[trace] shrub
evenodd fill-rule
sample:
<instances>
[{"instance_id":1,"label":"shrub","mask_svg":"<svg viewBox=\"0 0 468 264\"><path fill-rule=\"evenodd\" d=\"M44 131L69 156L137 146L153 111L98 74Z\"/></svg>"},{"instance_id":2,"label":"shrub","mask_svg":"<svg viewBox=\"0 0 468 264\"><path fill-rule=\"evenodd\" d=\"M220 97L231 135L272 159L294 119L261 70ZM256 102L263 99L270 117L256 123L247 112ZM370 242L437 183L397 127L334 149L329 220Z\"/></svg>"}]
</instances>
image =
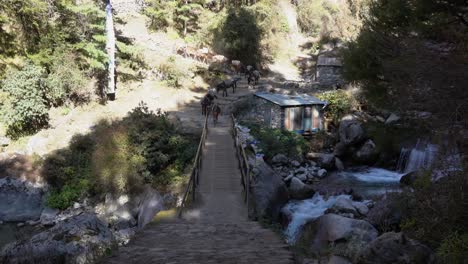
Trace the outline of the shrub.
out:
<instances>
[{"instance_id":1,"label":"shrub","mask_svg":"<svg viewBox=\"0 0 468 264\"><path fill-rule=\"evenodd\" d=\"M75 103L88 102L91 98L94 92L95 91L87 89L86 82L86 77L81 70L80 70L75 62L75 56L71 53L66 53L59 52L56 56L51 68L51 72L46 79L46 84L47 90L46 95L49 103L55 106L61 105L68 101Z\"/></svg>"},{"instance_id":2,"label":"shrub","mask_svg":"<svg viewBox=\"0 0 468 264\"><path fill-rule=\"evenodd\" d=\"M162 76L162 80L163 80L170 86L175 88L179 88L181 85L184 78L187 77L187 73L185 71L182 66L177 64L175 57L171 56L164 62L160 65L159 66L159 71Z\"/></svg>"},{"instance_id":3,"label":"shrub","mask_svg":"<svg viewBox=\"0 0 468 264\"><path fill-rule=\"evenodd\" d=\"M343 116L347 114L351 111L352 103L351 97L349 96L345 90L337 90L333 91L326 92L318 96L320 99L328 102L328 108L325 114L327 117L332 119L337 124Z\"/></svg>"},{"instance_id":4,"label":"shrub","mask_svg":"<svg viewBox=\"0 0 468 264\"><path fill-rule=\"evenodd\" d=\"M146 183L150 183L156 188L162 188L178 180L183 176L188 165L194 157L197 145L193 136L182 134L169 121L166 114L160 111L155 113L149 110L146 105L142 104L130 112L123 120L110 123L103 120L97 124L92 134L84 136L75 136L72 140L69 148L58 151L48 156L44 162L42 174L53 189L48 198L48 205L60 209L66 208L86 195L102 195L108 193L116 194L129 193L137 193Z\"/></svg>"},{"instance_id":5,"label":"shrub","mask_svg":"<svg viewBox=\"0 0 468 264\"><path fill-rule=\"evenodd\" d=\"M28 62L21 70L9 70L6 75L6 79L2 83L2 90L9 94L9 101L2 105L2 118L7 128L7 133L10 137L15 138L24 135L34 133L48 124L48 108L45 91L46 89L43 78L45 73L43 69Z\"/></svg>"},{"instance_id":6,"label":"shrub","mask_svg":"<svg viewBox=\"0 0 468 264\"><path fill-rule=\"evenodd\" d=\"M301 160L304 154L309 151L309 146L304 138L300 135L293 132L288 131L280 129L274 129L265 127L257 124L249 123L243 123L251 129L251 133L254 138L258 140L258 145L262 150L264 155L267 160L271 160L276 154L284 154L289 157Z\"/></svg>"},{"instance_id":7,"label":"shrub","mask_svg":"<svg viewBox=\"0 0 468 264\"><path fill-rule=\"evenodd\" d=\"M444 263L463 264L468 258L468 233L461 234L458 232L454 232L448 236L442 241L441 246L437 249L437 254L441 261Z\"/></svg>"}]
</instances>

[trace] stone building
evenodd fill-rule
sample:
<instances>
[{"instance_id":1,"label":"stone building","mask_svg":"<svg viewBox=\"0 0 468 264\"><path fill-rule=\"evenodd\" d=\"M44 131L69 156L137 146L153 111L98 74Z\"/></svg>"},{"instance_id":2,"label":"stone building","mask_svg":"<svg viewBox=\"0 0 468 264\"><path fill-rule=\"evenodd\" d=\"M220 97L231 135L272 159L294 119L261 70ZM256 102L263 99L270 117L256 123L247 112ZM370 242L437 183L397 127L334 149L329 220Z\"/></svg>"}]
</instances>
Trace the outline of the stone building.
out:
<instances>
[{"instance_id":1,"label":"stone building","mask_svg":"<svg viewBox=\"0 0 468 264\"><path fill-rule=\"evenodd\" d=\"M343 76L342 78L343 68L342 60L339 56L332 52L326 52L319 54L316 67L316 79L321 85L330 86L338 85L343 83Z\"/></svg>"},{"instance_id":2,"label":"stone building","mask_svg":"<svg viewBox=\"0 0 468 264\"><path fill-rule=\"evenodd\" d=\"M301 134L306 134L318 131L323 129L323 110L327 103L307 94L295 95L288 95L263 92L257 92L254 97L255 101L254 111L261 121L268 127L286 129L290 131L294 131Z\"/></svg>"}]
</instances>

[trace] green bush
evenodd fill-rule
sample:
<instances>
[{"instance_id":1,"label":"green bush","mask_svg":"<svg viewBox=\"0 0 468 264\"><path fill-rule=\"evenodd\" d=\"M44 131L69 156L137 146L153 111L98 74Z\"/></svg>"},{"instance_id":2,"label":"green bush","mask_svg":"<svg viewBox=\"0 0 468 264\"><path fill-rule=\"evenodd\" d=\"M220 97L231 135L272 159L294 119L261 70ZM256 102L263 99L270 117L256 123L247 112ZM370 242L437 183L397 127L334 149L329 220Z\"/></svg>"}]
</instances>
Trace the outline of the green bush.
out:
<instances>
[{"instance_id":1,"label":"green bush","mask_svg":"<svg viewBox=\"0 0 468 264\"><path fill-rule=\"evenodd\" d=\"M352 104L352 100L345 90L337 90L335 91L330 91L319 95L318 98L328 102L328 105L325 113L326 117L331 118L337 124L343 116L347 114L351 111Z\"/></svg>"},{"instance_id":2,"label":"green bush","mask_svg":"<svg viewBox=\"0 0 468 264\"><path fill-rule=\"evenodd\" d=\"M292 158L301 160L303 157L303 155L309 151L309 145L305 139L300 135L293 132L288 131L280 129L275 129L264 127L264 126L252 123L243 123L251 129L251 135L258 141L258 145L262 150L262 152L265 156L266 160L270 160L277 154L284 154Z\"/></svg>"},{"instance_id":3,"label":"green bush","mask_svg":"<svg viewBox=\"0 0 468 264\"><path fill-rule=\"evenodd\" d=\"M175 57L171 56L164 62L160 65L159 66L159 71L162 75L162 80L163 80L171 87L177 88L181 87L181 86L183 79L187 77L187 74L183 68L183 66L178 64L176 61Z\"/></svg>"},{"instance_id":4,"label":"green bush","mask_svg":"<svg viewBox=\"0 0 468 264\"><path fill-rule=\"evenodd\" d=\"M82 179L76 184L63 186L60 191L52 191L47 197L47 206L63 210L73 205L73 203L86 194L89 188L89 183L86 179Z\"/></svg>"},{"instance_id":5,"label":"green bush","mask_svg":"<svg viewBox=\"0 0 468 264\"><path fill-rule=\"evenodd\" d=\"M3 80L1 90L9 94L9 100L1 106L2 119L6 126L8 135L13 138L28 134L34 133L48 124L48 108L45 91L46 89L43 78L45 73L43 69L28 62L21 70L9 70L6 75L6 79Z\"/></svg>"},{"instance_id":6,"label":"green bush","mask_svg":"<svg viewBox=\"0 0 468 264\"><path fill-rule=\"evenodd\" d=\"M149 110L146 105L141 104L120 121L110 122L102 121L95 126L94 132L88 135L73 137L69 148L57 151L45 158L42 174L53 189L48 198L48 205L60 209L66 208L85 196L94 195L102 196L107 193L118 194L139 192L146 183L152 184L156 188L163 188L182 178L191 163L196 151L198 136L181 134L169 121L166 114L160 111L156 113Z\"/></svg>"},{"instance_id":7,"label":"green bush","mask_svg":"<svg viewBox=\"0 0 468 264\"><path fill-rule=\"evenodd\" d=\"M460 234L458 232L454 232L448 236L442 241L441 246L437 250L437 254L442 263L446 263L461 264L465 263L468 258L468 233Z\"/></svg>"},{"instance_id":8,"label":"green bush","mask_svg":"<svg viewBox=\"0 0 468 264\"><path fill-rule=\"evenodd\" d=\"M59 52L55 55L55 59L51 67L51 72L45 81L47 89L46 95L49 103L55 106L60 106L68 101L76 103L88 102L95 91L86 89L87 80L85 75L78 67L76 63L76 58L72 53L66 52Z\"/></svg>"}]
</instances>

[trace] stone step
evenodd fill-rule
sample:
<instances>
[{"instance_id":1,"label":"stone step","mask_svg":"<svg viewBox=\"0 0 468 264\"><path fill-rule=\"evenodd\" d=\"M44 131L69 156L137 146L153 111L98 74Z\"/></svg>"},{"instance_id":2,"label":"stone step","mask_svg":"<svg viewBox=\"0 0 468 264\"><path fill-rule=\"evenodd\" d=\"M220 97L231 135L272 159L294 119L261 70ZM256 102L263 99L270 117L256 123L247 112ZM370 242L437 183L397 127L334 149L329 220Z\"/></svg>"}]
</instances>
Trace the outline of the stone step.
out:
<instances>
[{"instance_id":1,"label":"stone step","mask_svg":"<svg viewBox=\"0 0 468 264\"><path fill-rule=\"evenodd\" d=\"M287 249L287 245L272 231L261 227L258 223L246 221L237 223L198 223L187 222L152 224L139 234L137 239L119 250L119 254L112 256L102 263L220 263L293 263L293 256Z\"/></svg>"}]
</instances>

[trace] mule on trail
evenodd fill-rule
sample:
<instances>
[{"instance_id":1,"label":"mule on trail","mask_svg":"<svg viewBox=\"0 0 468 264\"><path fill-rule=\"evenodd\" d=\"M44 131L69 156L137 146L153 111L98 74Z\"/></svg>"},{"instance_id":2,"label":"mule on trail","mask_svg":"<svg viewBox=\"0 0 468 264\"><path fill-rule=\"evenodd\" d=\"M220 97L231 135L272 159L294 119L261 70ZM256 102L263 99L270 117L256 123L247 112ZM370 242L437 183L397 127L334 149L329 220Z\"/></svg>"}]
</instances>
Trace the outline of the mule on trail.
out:
<instances>
[{"instance_id":1,"label":"mule on trail","mask_svg":"<svg viewBox=\"0 0 468 264\"><path fill-rule=\"evenodd\" d=\"M202 115L206 116L208 114L208 110L209 110L215 98L217 98L217 96L210 93L208 93L203 97L201 101L202 111Z\"/></svg>"},{"instance_id":2,"label":"mule on trail","mask_svg":"<svg viewBox=\"0 0 468 264\"><path fill-rule=\"evenodd\" d=\"M228 95L227 89L228 87L225 82L226 81L222 81L222 82L216 85L216 92L219 93L219 91L222 91L223 94L222 95L223 97L227 97Z\"/></svg>"},{"instance_id":3,"label":"mule on trail","mask_svg":"<svg viewBox=\"0 0 468 264\"><path fill-rule=\"evenodd\" d=\"M211 112L212 110L213 120L213 124L216 126L218 122L218 117L221 113L221 107L217 104L219 103L215 103L213 106Z\"/></svg>"},{"instance_id":4,"label":"mule on trail","mask_svg":"<svg viewBox=\"0 0 468 264\"><path fill-rule=\"evenodd\" d=\"M255 85L257 85L260 78L260 72L258 70L254 70L248 77L248 83L249 85L252 81L254 84Z\"/></svg>"}]
</instances>

